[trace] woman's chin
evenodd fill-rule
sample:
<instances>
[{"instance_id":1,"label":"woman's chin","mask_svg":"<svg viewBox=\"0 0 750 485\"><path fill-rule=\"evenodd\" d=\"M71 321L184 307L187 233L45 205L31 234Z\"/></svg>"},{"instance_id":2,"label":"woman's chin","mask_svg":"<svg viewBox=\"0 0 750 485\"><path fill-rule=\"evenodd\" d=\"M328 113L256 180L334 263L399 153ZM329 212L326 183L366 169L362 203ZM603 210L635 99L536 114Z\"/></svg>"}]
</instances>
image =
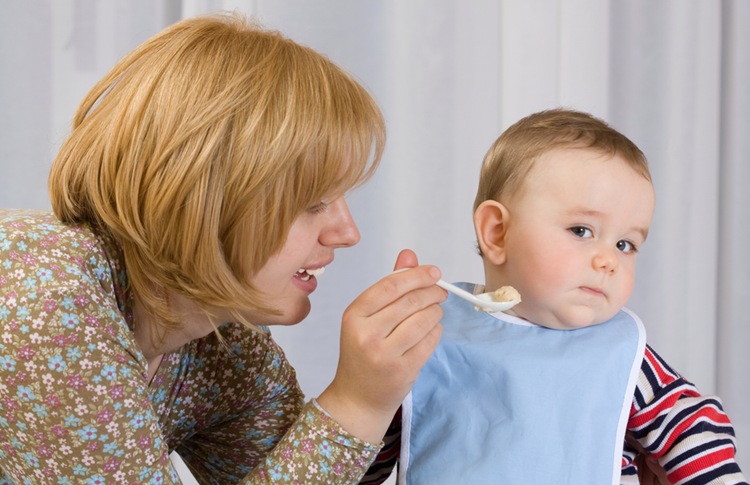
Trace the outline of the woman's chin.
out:
<instances>
[{"instance_id":1,"label":"woman's chin","mask_svg":"<svg viewBox=\"0 0 750 485\"><path fill-rule=\"evenodd\" d=\"M291 308L289 307L282 309L283 313L280 315L268 315L261 319L264 322L258 324L262 326L290 326L295 325L303 321L309 314L311 310L311 305L309 299L305 299L305 302L299 302Z\"/></svg>"}]
</instances>

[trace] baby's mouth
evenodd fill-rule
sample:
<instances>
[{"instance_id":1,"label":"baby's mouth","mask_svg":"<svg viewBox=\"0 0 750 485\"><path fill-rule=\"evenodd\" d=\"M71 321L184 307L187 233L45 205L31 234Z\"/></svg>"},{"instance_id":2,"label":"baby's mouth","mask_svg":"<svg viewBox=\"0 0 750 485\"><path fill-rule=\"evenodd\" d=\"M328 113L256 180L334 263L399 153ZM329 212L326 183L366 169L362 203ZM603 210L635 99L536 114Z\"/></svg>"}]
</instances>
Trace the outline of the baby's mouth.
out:
<instances>
[{"instance_id":1,"label":"baby's mouth","mask_svg":"<svg viewBox=\"0 0 750 485\"><path fill-rule=\"evenodd\" d=\"M321 267L316 269L299 269L295 276L299 277L303 281L308 281L311 276L317 276L323 274L325 270L325 267Z\"/></svg>"}]
</instances>

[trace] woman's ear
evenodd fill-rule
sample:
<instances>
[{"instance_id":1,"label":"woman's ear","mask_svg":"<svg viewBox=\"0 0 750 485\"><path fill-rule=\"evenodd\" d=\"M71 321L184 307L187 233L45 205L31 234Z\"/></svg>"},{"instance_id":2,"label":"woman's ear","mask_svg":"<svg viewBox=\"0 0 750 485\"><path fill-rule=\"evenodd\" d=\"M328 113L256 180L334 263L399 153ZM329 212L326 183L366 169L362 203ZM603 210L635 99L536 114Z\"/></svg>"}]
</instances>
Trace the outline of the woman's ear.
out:
<instances>
[{"instance_id":1,"label":"woman's ear","mask_svg":"<svg viewBox=\"0 0 750 485\"><path fill-rule=\"evenodd\" d=\"M509 219L509 213L506 207L502 204L494 200L485 200L476 210L474 216L474 224L479 247L484 257L490 262L495 265L503 264L507 260L505 241Z\"/></svg>"}]
</instances>

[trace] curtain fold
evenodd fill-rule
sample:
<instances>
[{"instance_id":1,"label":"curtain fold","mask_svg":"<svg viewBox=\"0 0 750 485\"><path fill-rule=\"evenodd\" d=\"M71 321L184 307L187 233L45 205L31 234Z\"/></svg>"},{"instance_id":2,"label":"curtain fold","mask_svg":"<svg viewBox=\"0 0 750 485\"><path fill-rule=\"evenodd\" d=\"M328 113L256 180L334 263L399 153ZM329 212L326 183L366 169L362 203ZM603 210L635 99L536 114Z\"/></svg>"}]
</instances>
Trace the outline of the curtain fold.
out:
<instances>
[{"instance_id":1,"label":"curtain fold","mask_svg":"<svg viewBox=\"0 0 750 485\"><path fill-rule=\"evenodd\" d=\"M742 304L750 295L750 257L744 247L750 228L750 78L750 4L742 0L632 0L627 2L592 0L363 1L337 0L110 0L51 0L0 3L0 207L48 207L45 175L83 94L125 53L152 34L180 18L219 9L237 9L328 55L364 82L377 98L387 119L389 138L381 170L370 183L350 196L350 207L363 235L360 245L337 253L337 260L320 280L309 319L296 327L273 330L298 371L303 389L313 398L332 380L337 362L340 316L349 302L376 280L390 273L399 249L414 248L422 262L439 265L446 280L481 281L482 263L475 250L471 208L483 154L503 129L530 112L562 105L588 111L605 119L639 145L650 161L658 205L648 241L639 255L636 289L628 305L644 319L653 348L704 393L718 393L738 431L739 464L750 470L750 352L750 319Z\"/></svg>"}]
</instances>

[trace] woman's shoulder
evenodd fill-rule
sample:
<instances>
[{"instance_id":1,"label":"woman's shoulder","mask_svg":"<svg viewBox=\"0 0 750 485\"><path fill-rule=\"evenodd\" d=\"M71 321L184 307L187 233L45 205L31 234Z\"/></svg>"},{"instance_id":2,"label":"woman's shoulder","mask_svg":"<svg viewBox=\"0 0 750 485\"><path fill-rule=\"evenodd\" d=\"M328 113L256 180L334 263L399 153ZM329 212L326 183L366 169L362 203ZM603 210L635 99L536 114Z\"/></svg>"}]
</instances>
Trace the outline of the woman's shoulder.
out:
<instances>
[{"instance_id":1,"label":"woman's shoulder","mask_svg":"<svg viewBox=\"0 0 750 485\"><path fill-rule=\"evenodd\" d=\"M86 255L95 247L101 245L101 238L91 227L85 224L67 224L57 219L51 211L24 209L0 209L0 250L10 254L14 253L21 257L21 253L30 254L38 253L44 255L43 259L69 260L75 262Z\"/></svg>"},{"instance_id":2,"label":"woman's shoulder","mask_svg":"<svg viewBox=\"0 0 750 485\"><path fill-rule=\"evenodd\" d=\"M83 294L105 306L115 303L122 311L127 301L124 289L127 285L126 274L114 241L85 224L69 224L61 222L49 211L18 209L0 209L0 294L11 294L18 300L25 298L32 300L43 297L47 299L68 293Z\"/></svg>"}]
</instances>

